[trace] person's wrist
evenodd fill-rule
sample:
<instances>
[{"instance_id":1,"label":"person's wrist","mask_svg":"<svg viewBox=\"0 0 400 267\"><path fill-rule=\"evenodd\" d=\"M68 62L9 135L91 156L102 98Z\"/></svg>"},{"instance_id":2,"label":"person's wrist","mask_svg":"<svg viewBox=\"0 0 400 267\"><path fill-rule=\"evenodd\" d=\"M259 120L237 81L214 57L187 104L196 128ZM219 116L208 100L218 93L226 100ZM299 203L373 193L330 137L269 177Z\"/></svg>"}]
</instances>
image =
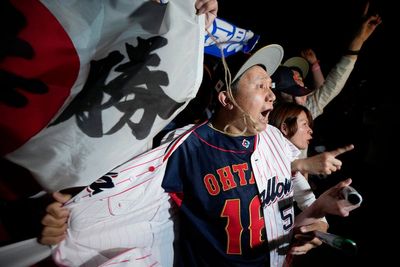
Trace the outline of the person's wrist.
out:
<instances>
[{"instance_id":1,"label":"person's wrist","mask_svg":"<svg viewBox=\"0 0 400 267\"><path fill-rule=\"evenodd\" d=\"M315 62L311 64L311 70L314 71L319 70L320 69L319 60L316 60Z\"/></svg>"},{"instance_id":2,"label":"person's wrist","mask_svg":"<svg viewBox=\"0 0 400 267\"><path fill-rule=\"evenodd\" d=\"M292 160L291 166L291 170L292 172L296 172L298 171L302 172L304 171L303 167L304 165L303 163L304 159L297 159L293 161Z\"/></svg>"},{"instance_id":3,"label":"person's wrist","mask_svg":"<svg viewBox=\"0 0 400 267\"><path fill-rule=\"evenodd\" d=\"M319 220L325 217L324 209L323 207L323 203L320 202L324 200L322 200L319 198L318 198L312 203L311 208L312 212L311 217L316 218L314 219L319 219Z\"/></svg>"},{"instance_id":4,"label":"person's wrist","mask_svg":"<svg viewBox=\"0 0 400 267\"><path fill-rule=\"evenodd\" d=\"M349 49L345 51L345 55L359 55L360 51L361 50L355 50Z\"/></svg>"}]
</instances>

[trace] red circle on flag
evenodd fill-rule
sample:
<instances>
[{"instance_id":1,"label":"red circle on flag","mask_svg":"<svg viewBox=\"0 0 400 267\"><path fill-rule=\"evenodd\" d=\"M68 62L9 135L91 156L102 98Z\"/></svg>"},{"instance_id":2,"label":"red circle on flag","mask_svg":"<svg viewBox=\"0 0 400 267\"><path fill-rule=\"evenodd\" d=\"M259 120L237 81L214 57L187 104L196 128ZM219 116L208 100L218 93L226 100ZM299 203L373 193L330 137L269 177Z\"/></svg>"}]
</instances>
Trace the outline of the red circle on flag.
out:
<instances>
[{"instance_id":1,"label":"red circle on flag","mask_svg":"<svg viewBox=\"0 0 400 267\"><path fill-rule=\"evenodd\" d=\"M46 85L48 91L42 94L29 92L19 85L12 89L27 99L27 104L22 107L16 107L0 101L0 138L1 142L0 149L2 155L9 153L21 146L46 126L60 109L68 97L78 75L80 66L78 54L71 39L57 19L43 4L35 0L29 0L19 1L15 0L10 2L25 18L26 24L15 37L29 45L33 51L33 57L29 59L8 54L0 63L0 69L23 80L35 79Z\"/></svg>"}]
</instances>

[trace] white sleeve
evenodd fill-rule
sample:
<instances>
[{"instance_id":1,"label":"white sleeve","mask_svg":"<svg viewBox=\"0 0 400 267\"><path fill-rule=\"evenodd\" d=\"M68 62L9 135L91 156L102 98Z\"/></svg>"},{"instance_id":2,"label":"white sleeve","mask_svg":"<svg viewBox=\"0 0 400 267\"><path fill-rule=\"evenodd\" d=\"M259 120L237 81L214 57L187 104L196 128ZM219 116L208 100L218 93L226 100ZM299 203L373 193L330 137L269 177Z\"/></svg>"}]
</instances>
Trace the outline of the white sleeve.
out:
<instances>
[{"instance_id":1,"label":"white sleeve","mask_svg":"<svg viewBox=\"0 0 400 267\"><path fill-rule=\"evenodd\" d=\"M292 180L294 192L294 199L297 203L298 207L302 210L303 210L312 204L315 200L316 199L314 194L308 182L304 176L298 171L293 175Z\"/></svg>"},{"instance_id":2,"label":"white sleeve","mask_svg":"<svg viewBox=\"0 0 400 267\"><path fill-rule=\"evenodd\" d=\"M307 180L301 173L302 172L297 171L292 178L294 193L294 199L301 210L303 210L311 205L316 199L314 194ZM325 217L324 217L320 220L328 223Z\"/></svg>"},{"instance_id":3,"label":"white sleeve","mask_svg":"<svg viewBox=\"0 0 400 267\"><path fill-rule=\"evenodd\" d=\"M327 76L324 83L321 87L316 89L307 99L305 106L309 109L314 119L323 113L323 109L341 92L345 85L354 67L356 60L352 59L353 58L347 56L343 56L340 60L332 69Z\"/></svg>"}]
</instances>

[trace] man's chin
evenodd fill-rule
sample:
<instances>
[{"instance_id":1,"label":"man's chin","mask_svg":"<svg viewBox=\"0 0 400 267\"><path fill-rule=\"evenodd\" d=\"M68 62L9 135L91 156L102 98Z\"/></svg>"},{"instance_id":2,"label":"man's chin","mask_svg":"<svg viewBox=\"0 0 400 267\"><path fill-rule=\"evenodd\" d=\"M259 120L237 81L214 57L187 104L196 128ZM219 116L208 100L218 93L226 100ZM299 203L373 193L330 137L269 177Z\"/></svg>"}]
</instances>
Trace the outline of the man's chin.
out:
<instances>
[{"instance_id":1,"label":"man's chin","mask_svg":"<svg viewBox=\"0 0 400 267\"><path fill-rule=\"evenodd\" d=\"M256 129L254 129L255 134L265 131L268 125L268 123L263 123L265 122L257 124Z\"/></svg>"}]
</instances>

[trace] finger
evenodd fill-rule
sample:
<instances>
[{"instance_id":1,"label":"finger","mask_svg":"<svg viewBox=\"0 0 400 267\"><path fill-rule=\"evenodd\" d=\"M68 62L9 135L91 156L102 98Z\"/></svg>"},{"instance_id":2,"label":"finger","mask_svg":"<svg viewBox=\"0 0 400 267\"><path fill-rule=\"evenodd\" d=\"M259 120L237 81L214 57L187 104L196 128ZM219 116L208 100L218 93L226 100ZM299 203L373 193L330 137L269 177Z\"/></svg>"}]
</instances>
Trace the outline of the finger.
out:
<instances>
[{"instance_id":1,"label":"finger","mask_svg":"<svg viewBox=\"0 0 400 267\"><path fill-rule=\"evenodd\" d=\"M60 218L56 218L53 216L49 214L46 214L41 221L42 225L47 226L58 227L62 226L67 223L68 219L68 216L67 216Z\"/></svg>"},{"instance_id":2,"label":"finger","mask_svg":"<svg viewBox=\"0 0 400 267\"><path fill-rule=\"evenodd\" d=\"M293 254L294 255L301 255L305 254L310 250L315 247L313 244L308 243L301 245L297 246L293 246L290 251L289 253Z\"/></svg>"},{"instance_id":3,"label":"finger","mask_svg":"<svg viewBox=\"0 0 400 267\"><path fill-rule=\"evenodd\" d=\"M358 208L359 206L360 208L360 204L356 204L358 205L353 205L348 207L347 210L349 213L353 210Z\"/></svg>"},{"instance_id":4,"label":"finger","mask_svg":"<svg viewBox=\"0 0 400 267\"><path fill-rule=\"evenodd\" d=\"M318 238L316 237L309 241L310 243L311 244L315 247L317 247L321 245L322 243L322 241Z\"/></svg>"},{"instance_id":5,"label":"finger","mask_svg":"<svg viewBox=\"0 0 400 267\"><path fill-rule=\"evenodd\" d=\"M301 233L306 233L311 232L316 230L315 227L315 225L313 224L309 224L311 225L305 225L300 227L300 229L299 229Z\"/></svg>"},{"instance_id":6,"label":"finger","mask_svg":"<svg viewBox=\"0 0 400 267\"><path fill-rule=\"evenodd\" d=\"M371 24L375 26L379 25L382 21L379 15L374 15L376 16L370 16L367 21L367 23L371 25Z\"/></svg>"},{"instance_id":7,"label":"finger","mask_svg":"<svg viewBox=\"0 0 400 267\"><path fill-rule=\"evenodd\" d=\"M312 232L317 230L319 231L326 232L329 226L326 222L322 221L320 221L307 225L301 226L299 230L300 230L301 233L307 233ZM314 232L312 235L314 236Z\"/></svg>"},{"instance_id":8,"label":"finger","mask_svg":"<svg viewBox=\"0 0 400 267\"><path fill-rule=\"evenodd\" d=\"M71 199L72 196L68 194L63 194L59 192L54 192L52 195L54 199L58 202L63 203L63 204L67 202Z\"/></svg>"},{"instance_id":9,"label":"finger","mask_svg":"<svg viewBox=\"0 0 400 267\"><path fill-rule=\"evenodd\" d=\"M54 192L52 195L56 202L54 202L47 206L46 211L49 214L55 217L56 218L61 218L65 217L69 215L69 213L68 209L64 208L63 209L63 204L67 202L71 199L72 196L68 194L63 194L59 192Z\"/></svg>"},{"instance_id":10,"label":"finger","mask_svg":"<svg viewBox=\"0 0 400 267\"><path fill-rule=\"evenodd\" d=\"M201 9L201 8L204 4L206 1L204 0L196 0L195 3L195 7L197 10Z\"/></svg>"},{"instance_id":11,"label":"finger","mask_svg":"<svg viewBox=\"0 0 400 267\"><path fill-rule=\"evenodd\" d=\"M330 163L334 166L332 167L339 168L342 166L342 161L339 160L333 157L332 157L330 161ZM336 172L336 169L335 170Z\"/></svg>"},{"instance_id":12,"label":"finger","mask_svg":"<svg viewBox=\"0 0 400 267\"><path fill-rule=\"evenodd\" d=\"M335 185L332 191L332 196L339 196L339 198L343 199L343 195L342 192L343 188L351 184L352 183L352 179L351 178L347 178L347 179L342 181Z\"/></svg>"},{"instance_id":13,"label":"finger","mask_svg":"<svg viewBox=\"0 0 400 267\"><path fill-rule=\"evenodd\" d=\"M344 217L348 217L349 215L349 211L345 209L344 209L340 215L340 216Z\"/></svg>"},{"instance_id":14,"label":"finger","mask_svg":"<svg viewBox=\"0 0 400 267\"><path fill-rule=\"evenodd\" d=\"M312 236L308 235L306 236L302 236L297 238L296 236L295 236L297 240L299 240L303 242L305 244L309 243L310 245L311 243L312 247L316 247L321 245L322 243L322 241L318 238L314 236L315 237L309 238Z\"/></svg>"},{"instance_id":15,"label":"finger","mask_svg":"<svg viewBox=\"0 0 400 267\"><path fill-rule=\"evenodd\" d=\"M60 236L65 235L67 228L67 224L65 224L61 227L45 227L42 232L42 237L56 237Z\"/></svg>"},{"instance_id":16,"label":"finger","mask_svg":"<svg viewBox=\"0 0 400 267\"><path fill-rule=\"evenodd\" d=\"M337 171L337 167L335 165L331 164L328 169L327 171L326 169L326 173L330 174Z\"/></svg>"},{"instance_id":17,"label":"finger","mask_svg":"<svg viewBox=\"0 0 400 267\"><path fill-rule=\"evenodd\" d=\"M341 189L346 186L350 185L352 183L352 179L351 178L347 178L347 179L342 181L338 183L338 187Z\"/></svg>"},{"instance_id":18,"label":"finger","mask_svg":"<svg viewBox=\"0 0 400 267\"><path fill-rule=\"evenodd\" d=\"M200 15L209 12L216 15L216 13L218 9L218 2L215 0L197 0L195 4L196 10L197 10L197 14Z\"/></svg>"},{"instance_id":19,"label":"finger","mask_svg":"<svg viewBox=\"0 0 400 267\"><path fill-rule=\"evenodd\" d=\"M369 1L367 1L366 5L365 5L363 13L363 17L364 17L368 14L369 6Z\"/></svg>"},{"instance_id":20,"label":"finger","mask_svg":"<svg viewBox=\"0 0 400 267\"><path fill-rule=\"evenodd\" d=\"M350 208L355 205L353 205L346 200L342 199L344 200L341 200L337 201L337 206L338 204L337 211L336 215L343 217L347 217L349 215L350 211Z\"/></svg>"},{"instance_id":21,"label":"finger","mask_svg":"<svg viewBox=\"0 0 400 267\"><path fill-rule=\"evenodd\" d=\"M216 17L216 14L210 13L210 12L205 15L206 16L205 23L205 28L208 29L209 29L209 28L213 23Z\"/></svg>"},{"instance_id":22,"label":"finger","mask_svg":"<svg viewBox=\"0 0 400 267\"><path fill-rule=\"evenodd\" d=\"M53 202L53 203L48 206L47 205L46 211L47 213L57 219L59 219L64 218L69 216L69 210L65 208L62 207L63 204L58 202Z\"/></svg>"},{"instance_id":23,"label":"finger","mask_svg":"<svg viewBox=\"0 0 400 267\"><path fill-rule=\"evenodd\" d=\"M354 145L352 144L350 145L348 145L337 149L330 152L334 157L338 156L339 155L354 149Z\"/></svg>"},{"instance_id":24,"label":"finger","mask_svg":"<svg viewBox=\"0 0 400 267\"><path fill-rule=\"evenodd\" d=\"M55 245L59 243L63 240L65 239L66 235L65 234L55 237L42 237L38 239L39 243L43 244L44 245Z\"/></svg>"},{"instance_id":25,"label":"finger","mask_svg":"<svg viewBox=\"0 0 400 267\"><path fill-rule=\"evenodd\" d=\"M304 255L307 253L303 251L304 252L297 252L293 250L290 252L290 254L298 256L300 255Z\"/></svg>"}]
</instances>

